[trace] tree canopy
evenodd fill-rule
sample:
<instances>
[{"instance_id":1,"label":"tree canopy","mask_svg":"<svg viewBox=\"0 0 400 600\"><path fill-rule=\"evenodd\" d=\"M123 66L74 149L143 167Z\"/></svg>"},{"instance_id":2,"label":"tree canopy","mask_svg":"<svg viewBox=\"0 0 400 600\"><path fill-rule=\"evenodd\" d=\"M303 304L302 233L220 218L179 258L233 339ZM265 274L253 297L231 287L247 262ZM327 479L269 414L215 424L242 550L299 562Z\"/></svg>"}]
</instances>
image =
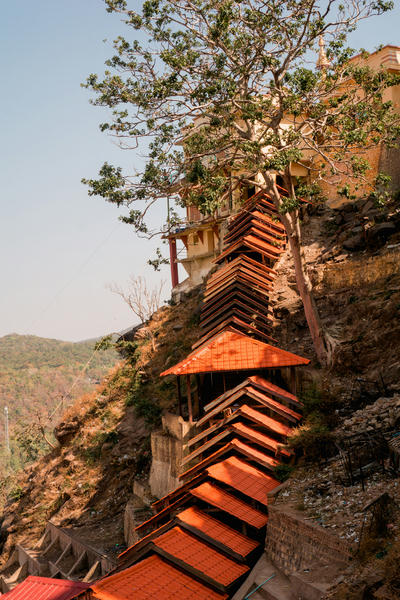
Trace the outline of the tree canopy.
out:
<instances>
[{"instance_id":1,"label":"tree canopy","mask_svg":"<svg viewBox=\"0 0 400 600\"><path fill-rule=\"evenodd\" d=\"M393 2L382 0L145 0L137 11L126 0L105 0L107 11L121 14L125 23L132 31L132 40L120 36L114 43L115 55L108 61L104 79L91 74L85 85L96 93L94 104L112 108L112 120L101 125L102 130L116 136L124 147L139 148L147 154L147 160L142 173L123 173L121 169L105 162L97 179L85 180L91 193L114 203L131 207L129 216L122 218L141 232L147 233L146 212L151 203L172 194L180 204L194 204L204 213L213 213L241 184L256 185L270 194L281 216L295 261L297 284L304 303L311 290L301 252L298 212L299 197L318 194L318 180L332 181L344 196L353 195L362 184L372 188L386 179L379 173L377 181L369 177L368 149L381 143L394 144L400 133L399 120L391 103L384 98L385 89L399 83L398 77L383 70L372 70L361 60L351 58L355 52L347 46L347 38L361 20L384 13L393 7ZM311 174L312 185L297 186L290 167L295 163L306 167ZM320 330L317 354L322 358L326 350L326 340ZM315 68L316 46L323 39L327 46L321 50L319 69ZM276 173L282 177L287 194L283 196L276 183ZM305 302L306 315L311 329L310 318ZM315 315L315 306L308 309Z\"/></svg>"}]
</instances>

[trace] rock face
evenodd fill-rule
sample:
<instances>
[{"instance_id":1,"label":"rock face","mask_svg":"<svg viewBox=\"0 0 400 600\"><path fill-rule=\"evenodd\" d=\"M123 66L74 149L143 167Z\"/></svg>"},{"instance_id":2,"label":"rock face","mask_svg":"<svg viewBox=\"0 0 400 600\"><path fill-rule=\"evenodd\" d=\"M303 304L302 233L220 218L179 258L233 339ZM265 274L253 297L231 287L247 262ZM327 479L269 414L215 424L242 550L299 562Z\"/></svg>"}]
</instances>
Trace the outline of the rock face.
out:
<instances>
[{"instance_id":1,"label":"rock face","mask_svg":"<svg viewBox=\"0 0 400 600\"><path fill-rule=\"evenodd\" d=\"M54 430L54 435L57 440L60 444L62 446L68 445L69 442L79 429L81 424L79 419L77 416L73 416L70 421L64 422L59 423Z\"/></svg>"},{"instance_id":2,"label":"rock face","mask_svg":"<svg viewBox=\"0 0 400 600\"><path fill-rule=\"evenodd\" d=\"M372 200L361 199L352 204L347 204L342 207L334 210L335 215L328 220L328 224L331 230L336 228L336 236L339 242L346 250L353 251L361 250L365 248L376 249L384 245L389 238L400 230L400 213L397 207L386 206L378 208Z\"/></svg>"},{"instance_id":3,"label":"rock face","mask_svg":"<svg viewBox=\"0 0 400 600\"><path fill-rule=\"evenodd\" d=\"M397 394L392 397L388 398L383 397L379 398L376 402L364 408L353 413L350 419L345 420L341 428L342 432L347 434L373 430L378 428L386 430L400 428L400 395Z\"/></svg>"}]
</instances>

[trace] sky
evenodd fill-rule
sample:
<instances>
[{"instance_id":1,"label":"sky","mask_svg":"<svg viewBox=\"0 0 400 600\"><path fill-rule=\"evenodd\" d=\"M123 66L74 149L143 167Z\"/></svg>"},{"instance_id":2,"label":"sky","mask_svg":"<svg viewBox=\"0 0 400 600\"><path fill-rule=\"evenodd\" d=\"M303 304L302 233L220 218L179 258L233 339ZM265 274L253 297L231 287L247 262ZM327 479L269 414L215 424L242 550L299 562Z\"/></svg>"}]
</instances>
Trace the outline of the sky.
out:
<instances>
[{"instance_id":1,"label":"sky","mask_svg":"<svg viewBox=\"0 0 400 600\"><path fill-rule=\"evenodd\" d=\"M118 220L121 210L99 198L89 197L81 179L95 177L105 160L131 171L140 165L142 160L138 153L119 149L111 138L99 131L98 124L107 119L107 111L89 104L90 93L80 86L90 73L103 74L105 60L112 55L112 40L121 34L128 36L133 34L122 24L119 17L106 13L103 0L3 0L1 13L0 60L1 85L0 102L1 153L0 166L0 257L1 281L0 304L0 336L15 332L73 341L83 340L122 330L136 323L137 319L120 298L109 291L106 286L114 282L124 287L131 275L145 277L150 287L164 280L164 299L170 297L170 278L168 265L159 274L146 264L161 241L139 239L131 228ZM379 44L399 44L400 2L396 0L396 8L391 13L361 24L351 41L353 47L373 50ZM160 205L153 214L154 223L163 222L166 207ZM131 0L133 6L140 0Z\"/></svg>"}]
</instances>

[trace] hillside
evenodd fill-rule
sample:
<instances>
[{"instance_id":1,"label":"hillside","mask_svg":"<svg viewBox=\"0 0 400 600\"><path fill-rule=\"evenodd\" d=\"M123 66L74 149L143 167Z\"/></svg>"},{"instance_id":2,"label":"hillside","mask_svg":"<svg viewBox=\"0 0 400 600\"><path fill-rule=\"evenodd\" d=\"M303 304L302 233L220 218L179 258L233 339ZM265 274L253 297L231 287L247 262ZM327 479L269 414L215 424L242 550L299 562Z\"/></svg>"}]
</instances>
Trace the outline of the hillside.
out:
<instances>
[{"instance_id":1,"label":"hillside","mask_svg":"<svg viewBox=\"0 0 400 600\"><path fill-rule=\"evenodd\" d=\"M118 366L90 393L78 399L63 416L63 421L56 427L55 434L60 446L48 455L41 458L13 482L5 509L0 541L3 546L1 560L6 560L10 550L16 542L32 548L42 531L49 518L57 525L70 528L99 551L114 554L124 544L123 529L123 512L132 492L132 483L135 478L146 478L150 464L150 431L160 424L160 410L176 408L175 386L159 379L159 373L163 368L183 358L198 335L197 318L199 303L199 294L193 294L183 305L162 308L154 314L149 324L155 344L145 336L135 340L131 357Z\"/></svg>"},{"instance_id":2,"label":"hillside","mask_svg":"<svg viewBox=\"0 0 400 600\"><path fill-rule=\"evenodd\" d=\"M181 305L161 308L150 321L151 337L136 336L128 359L109 375L96 390L76 401L65 414L55 433L60 446L30 467L14 484L5 509L0 538L3 544L2 560L6 560L16 542L33 549L48 519L84 539L99 551L114 555L124 546L124 509L132 494L134 481L146 484L151 458L150 433L159 426L161 410L177 408L175 382L159 378L159 373L185 356L198 336L198 318L201 296L196 289ZM306 369L298 390L305 403L306 429L316 422L317 430L329 426L328 435L337 439L355 418L356 426L360 407L366 416L362 421L370 426L376 413L382 413L382 397L386 397L385 405L393 406L400 391L400 335L400 249L398 212L375 215L373 228L381 218L395 223L390 234L349 250L344 246L358 218L357 206L353 211L326 211L322 214L304 214L305 251L317 294L317 300L323 321L336 342L334 366L328 370L321 368L316 359L293 279L293 269L289 253L285 253L277 266L274 313L274 337L281 347L309 357L312 364ZM309 520L318 518L323 526L355 541L362 524L362 514L354 511L383 491L394 492L398 482L378 473L370 478L364 492L360 482L344 486L331 461L321 469L319 453L316 461L314 456L300 458L282 495L283 503L290 498ZM357 589L360 563L355 559L354 572L346 573L346 578L354 577ZM360 600L361 596L339 592L335 598ZM347 499L339 504L331 499L341 496ZM364 561L368 569L372 568L368 554ZM373 546L372 558L382 550ZM332 218L340 226L332 228ZM394 519L394 532L398 526Z\"/></svg>"},{"instance_id":3,"label":"hillside","mask_svg":"<svg viewBox=\"0 0 400 600\"><path fill-rule=\"evenodd\" d=\"M116 352L112 351L94 353L94 340L75 343L26 335L11 334L0 338L0 412L1 416L6 405L9 410L10 432L13 465L18 466L23 458L18 456L18 432L26 431L26 428L39 421L48 430L52 429L62 413L76 398L94 388L119 358ZM4 437L0 436L0 443L3 447ZM48 417L55 411L54 415L49 421Z\"/></svg>"}]
</instances>

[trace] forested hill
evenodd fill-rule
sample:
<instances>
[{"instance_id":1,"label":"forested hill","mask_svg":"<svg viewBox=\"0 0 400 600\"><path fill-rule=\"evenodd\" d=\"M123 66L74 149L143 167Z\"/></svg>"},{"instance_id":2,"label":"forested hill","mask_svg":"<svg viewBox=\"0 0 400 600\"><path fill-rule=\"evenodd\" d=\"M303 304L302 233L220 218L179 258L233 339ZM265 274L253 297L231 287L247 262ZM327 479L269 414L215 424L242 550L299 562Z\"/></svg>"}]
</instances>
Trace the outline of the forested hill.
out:
<instances>
[{"instance_id":1,"label":"forested hill","mask_svg":"<svg viewBox=\"0 0 400 600\"><path fill-rule=\"evenodd\" d=\"M93 388L118 361L118 355L112 350L96 352L93 357L94 340L75 343L25 335L10 334L0 338L0 410L3 411L4 405L9 407L11 426L17 421L23 421L39 413L45 415L61 402L61 398L66 397L64 404L70 402L69 393L73 385L71 396L75 398ZM88 369L84 370L86 365L92 356Z\"/></svg>"}]
</instances>

